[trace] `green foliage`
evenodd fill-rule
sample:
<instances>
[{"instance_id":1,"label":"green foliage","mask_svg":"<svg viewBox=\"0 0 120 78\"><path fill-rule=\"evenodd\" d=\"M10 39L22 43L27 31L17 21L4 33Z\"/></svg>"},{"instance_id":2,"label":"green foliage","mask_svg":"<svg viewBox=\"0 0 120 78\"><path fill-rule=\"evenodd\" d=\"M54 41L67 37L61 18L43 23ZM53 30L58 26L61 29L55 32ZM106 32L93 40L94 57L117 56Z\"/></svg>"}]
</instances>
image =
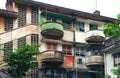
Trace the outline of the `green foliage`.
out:
<instances>
[{"instance_id":1,"label":"green foliage","mask_svg":"<svg viewBox=\"0 0 120 78\"><path fill-rule=\"evenodd\" d=\"M25 43L23 43L21 48L17 49L13 51L5 49L1 49L4 50L4 51L6 55L4 56L4 60L7 64L8 62L8 72L15 77L19 76L20 75L24 75L26 71L28 71L31 67L30 63L31 61L35 61L36 59L36 57L34 56L40 55L38 54L42 54L41 53L38 48L41 46L37 46L29 45Z\"/></svg>"},{"instance_id":2,"label":"green foliage","mask_svg":"<svg viewBox=\"0 0 120 78\"><path fill-rule=\"evenodd\" d=\"M105 35L108 36L116 37L120 37L120 29L119 25L111 23L106 23L106 24L103 29Z\"/></svg>"},{"instance_id":3,"label":"green foliage","mask_svg":"<svg viewBox=\"0 0 120 78\"><path fill-rule=\"evenodd\" d=\"M117 16L117 20L120 20L120 12Z\"/></svg>"},{"instance_id":4,"label":"green foliage","mask_svg":"<svg viewBox=\"0 0 120 78\"><path fill-rule=\"evenodd\" d=\"M105 78L111 78L109 74L107 74L106 73Z\"/></svg>"},{"instance_id":5,"label":"green foliage","mask_svg":"<svg viewBox=\"0 0 120 78\"><path fill-rule=\"evenodd\" d=\"M100 72L96 73L97 77L104 78L105 78L104 72L102 71L98 71Z\"/></svg>"},{"instance_id":6,"label":"green foliage","mask_svg":"<svg viewBox=\"0 0 120 78\"><path fill-rule=\"evenodd\" d=\"M115 68L111 69L111 72L116 75L119 75L120 73L120 65L119 65Z\"/></svg>"}]
</instances>

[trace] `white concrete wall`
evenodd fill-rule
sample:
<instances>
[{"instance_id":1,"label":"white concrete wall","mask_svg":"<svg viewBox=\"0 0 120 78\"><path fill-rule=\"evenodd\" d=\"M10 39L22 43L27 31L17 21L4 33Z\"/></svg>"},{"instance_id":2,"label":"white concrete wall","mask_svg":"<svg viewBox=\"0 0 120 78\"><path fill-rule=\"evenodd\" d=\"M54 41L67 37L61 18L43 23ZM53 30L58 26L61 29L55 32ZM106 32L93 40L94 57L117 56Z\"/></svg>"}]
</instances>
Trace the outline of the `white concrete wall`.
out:
<instances>
[{"instance_id":1,"label":"white concrete wall","mask_svg":"<svg viewBox=\"0 0 120 78\"><path fill-rule=\"evenodd\" d=\"M105 71L105 75L106 74L112 75L111 70L114 66L114 62L113 57L111 54L106 54L104 58Z\"/></svg>"},{"instance_id":2,"label":"white concrete wall","mask_svg":"<svg viewBox=\"0 0 120 78\"><path fill-rule=\"evenodd\" d=\"M73 40L74 36L72 31L68 31L64 30L64 34L63 39L64 41L73 42Z\"/></svg>"},{"instance_id":3,"label":"white concrete wall","mask_svg":"<svg viewBox=\"0 0 120 78\"><path fill-rule=\"evenodd\" d=\"M15 40L22 37L32 34L39 34L40 33L39 30L38 26L31 25L27 25L27 26L13 30L9 32L7 32L0 34L0 40L1 44L3 44L10 41Z\"/></svg>"},{"instance_id":4,"label":"white concrete wall","mask_svg":"<svg viewBox=\"0 0 120 78\"><path fill-rule=\"evenodd\" d=\"M86 60L86 58L85 57L75 56L75 68L83 69L87 69L86 64L85 66ZM77 61L79 58L82 59L83 64L82 62L82 64L78 64Z\"/></svg>"}]
</instances>

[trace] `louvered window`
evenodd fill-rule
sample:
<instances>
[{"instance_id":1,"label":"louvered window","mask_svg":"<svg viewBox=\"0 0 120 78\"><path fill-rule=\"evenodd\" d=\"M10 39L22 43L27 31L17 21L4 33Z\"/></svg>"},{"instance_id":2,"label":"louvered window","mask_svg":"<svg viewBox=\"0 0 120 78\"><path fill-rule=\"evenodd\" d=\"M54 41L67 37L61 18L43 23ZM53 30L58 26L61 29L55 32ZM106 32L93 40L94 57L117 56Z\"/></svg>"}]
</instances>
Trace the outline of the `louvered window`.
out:
<instances>
[{"instance_id":1,"label":"louvered window","mask_svg":"<svg viewBox=\"0 0 120 78\"><path fill-rule=\"evenodd\" d=\"M21 27L25 25L26 23L26 6L22 5L19 5L18 8L19 12L18 13L18 27Z\"/></svg>"},{"instance_id":2,"label":"louvered window","mask_svg":"<svg viewBox=\"0 0 120 78\"><path fill-rule=\"evenodd\" d=\"M14 29L13 28L13 18L5 18L5 19L4 23L5 21L4 25L5 23L4 27L5 25L4 30L7 31Z\"/></svg>"},{"instance_id":3,"label":"louvered window","mask_svg":"<svg viewBox=\"0 0 120 78\"><path fill-rule=\"evenodd\" d=\"M31 7L32 11L31 13L33 14L31 14L32 20L31 18L32 23L39 25L38 24L38 8L33 7L32 9Z\"/></svg>"}]
</instances>

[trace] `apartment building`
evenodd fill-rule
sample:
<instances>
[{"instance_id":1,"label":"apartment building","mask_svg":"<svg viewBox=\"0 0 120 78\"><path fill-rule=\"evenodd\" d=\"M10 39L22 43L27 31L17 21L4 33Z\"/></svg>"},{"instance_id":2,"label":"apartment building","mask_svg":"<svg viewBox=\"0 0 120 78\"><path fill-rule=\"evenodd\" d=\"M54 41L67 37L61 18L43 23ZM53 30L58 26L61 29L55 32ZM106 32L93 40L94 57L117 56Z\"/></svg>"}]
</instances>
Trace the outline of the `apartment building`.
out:
<instances>
[{"instance_id":1,"label":"apartment building","mask_svg":"<svg viewBox=\"0 0 120 78\"><path fill-rule=\"evenodd\" d=\"M37 77L38 78L99 78L102 74L98 73L100 72L104 72L104 63L103 56L101 52L101 51L105 37L102 31L103 27L106 22L112 22L116 20L114 19L109 17L101 16L99 11L95 11L93 14L91 13L84 12L71 9L53 5L48 4L30 0L7 0L6 5L6 10L4 10L0 9L0 29L0 41L1 47L6 48L12 50L19 48L21 46L20 43L21 41L25 41L29 44L34 45L42 44L40 49L43 53L41 56L37 57L38 67L37 71L36 69L36 74L33 78Z\"/></svg>"}]
</instances>

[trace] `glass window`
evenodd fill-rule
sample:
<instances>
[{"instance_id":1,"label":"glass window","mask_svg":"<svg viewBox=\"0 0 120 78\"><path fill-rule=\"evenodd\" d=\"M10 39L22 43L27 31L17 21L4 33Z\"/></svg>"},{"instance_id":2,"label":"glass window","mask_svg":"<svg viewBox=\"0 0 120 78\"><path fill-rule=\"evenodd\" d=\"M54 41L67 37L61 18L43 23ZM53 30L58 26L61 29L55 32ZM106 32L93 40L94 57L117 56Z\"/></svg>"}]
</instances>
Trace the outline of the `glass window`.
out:
<instances>
[{"instance_id":1,"label":"glass window","mask_svg":"<svg viewBox=\"0 0 120 78\"><path fill-rule=\"evenodd\" d=\"M25 43L26 41L26 37L21 37L23 38L19 38L18 41L18 48L21 48L24 41Z\"/></svg>"},{"instance_id":2,"label":"glass window","mask_svg":"<svg viewBox=\"0 0 120 78\"><path fill-rule=\"evenodd\" d=\"M39 37L38 34L31 34L31 45L38 45L38 43L39 39L38 41Z\"/></svg>"},{"instance_id":3,"label":"glass window","mask_svg":"<svg viewBox=\"0 0 120 78\"><path fill-rule=\"evenodd\" d=\"M5 24L4 22L5 25L4 30L7 31L14 29L13 28L13 19L11 18L5 18Z\"/></svg>"},{"instance_id":4,"label":"glass window","mask_svg":"<svg viewBox=\"0 0 120 78\"><path fill-rule=\"evenodd\" d=\"M62 45L62 50L65 55L72 55L72 46L70 45Z\"/></svg>"},{"instance_id":5,"label":"glass window","mask_svg":"<svg viewBox=\"0 0 120 78\"><path fill-rule=\"evenodd\" d=\"M115 53L117 54L113 54L114 62L114 66L116 66L120 65L120 53Z\"/></svg>"},{"instance_id":6,"label":"glass window","mask_svg":"<svg viewBox=\"0 0 120 78\"><path fill-rule=\"evenodd\" d=\"M84 23L80 22L77 22L76 25L76 30L79 31L85 32L84 31Z\"/></svg>"},{"instance_id":7,"label":"glass window","mask_svg":"<svg viewBox=\"0 0 120 78\"><path fill-rule=\"evenodd\" d=\"M9 42L4 44L4 48L9 50L13 50L13 42L11 41Z\"/></svg>"},{"instance_id":8,"label":"glass window","mask_svg":"<svg viewBox=\"0 0 120 78\"><path fill-rule=\"evenodd\" d=\"M26 10L27 10L26 6L22 5L19 5L18 8L18 27L21 27L25 25L26 23Z\"/></svg>"},{"instance_id":9,"label":"glass window","mask_svg":"<svg viewBox=\"0 0 120 78\"><path fill-rule=\"evenodd\" d=\"M32 23L38 24L38 8L33 7L31 8L32 12L31 10L31 14L32 20L31 18Z\"/></svg>"},{"instance_id":10,"label":"glass window","mask_svg":"<svg viewBox=\"0 0 120 78\"><path fill-rule=\"evenodd\" d=\"M64 30L65 29L71 29L71 25L70 21L63 21Z\"/></svg>"},{"instance_id":11,"label":"glass window","mask_svg":"<svg viewBox=\"0 0 120 78\"><path fill-rule=\"evenodd\" d=\"M9 42L4 44L4 48L8 50L13 50L13 42L11 41ZM4 52L4 56L7 56L7 54L8 53Z\"/></svg>"},{"instance_id":12,"label":"glass window","mask_svg":"<svg viewBox=\"0 0 120 78\"><path fill-rule=\"evenodd\" d=\"M90 24L90 30L97 30L98 28L98 26L93 24Z\"/></svg>"},{"instance_id":13,"label":"glass window","mask_svg":"<svg viewBox=\"0 0 120 78\"><path fill-rule=\"evenodd\" d=\"M46 41L46 46L47 50L57 50L57 43L47 42Z\"/></svg>"},{"instance_id":14,"label":"glass window","mask_svg":"<svg viewBox=\"0 0 120 78\"><path fill-rule=\"evenodd\" d=\"M75 51L77 56L85 56L85 53L86 51L84 47L76 46L76 51Z\"/></svg>"}]
</instances>

